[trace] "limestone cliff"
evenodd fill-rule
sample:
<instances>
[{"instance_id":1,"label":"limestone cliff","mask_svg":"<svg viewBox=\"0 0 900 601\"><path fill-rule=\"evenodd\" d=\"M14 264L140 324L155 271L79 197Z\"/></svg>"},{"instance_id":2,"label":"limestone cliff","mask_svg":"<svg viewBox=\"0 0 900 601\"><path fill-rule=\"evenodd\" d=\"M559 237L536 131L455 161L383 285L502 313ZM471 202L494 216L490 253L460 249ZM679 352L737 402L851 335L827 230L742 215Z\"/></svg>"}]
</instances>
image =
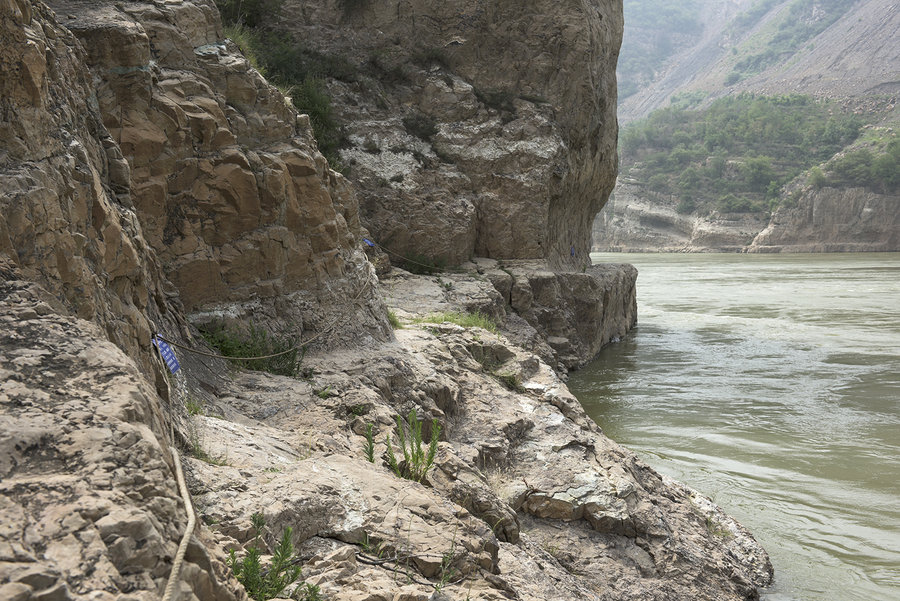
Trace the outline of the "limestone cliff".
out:
<instances>
[{"instance_id":1,"label":"limestone cliff","mask_svg":"<svg viewBox=\"0 0 900 601\"><path fill-rule=\"evenodd\" d=\"M351 145L340 152L361 192L362 217L377 242L405 257L422 256L456 265L474 256L502 259L546 259L552 266L583 267L588 261L591 222L612 189L616 171L616 89L614 69L622 36L621 4L605 0L561 4L547 0L486 2L472 0L361 2L286 0L279 16L270 22L292 33L296 42L359 66L354 83L331 79L327 82Z\"/></svg>"},{"instance_id":2,"label":"limestone cliff","mask_svg":"<svg viewBox=\"0 0 900 601\"><path fill-rule=\"evenodd\" d=\"M819 190L796 183L784 193L796 198L788 205L779 207L772 215L714 213L710 215L680 214L676 209L677 201L649 191L634 182L619 182L608 205L598 216L594 225L593 249L598 252L873 252L896 251L900 248L898 236L898 196L890 194L880 194L867 188L841 188L825 187Z\"/></svg>"},{"instance_id":3,"label":"limestone cliff","mask_svg":"<svg viewBox=\"0 0 900 601\"><path fill-rule=\"evenodd\" d=\"M879 194L863 188L837 188L825 187L818 190L808 187L800 193L796 207L780 207L764 230L755 236L747 252L866 252L895 251L900 249L900 196Z\"/></svg>"},{"instance_id":4,"label":"limestone cliff","mask_svg":"<svg viewBox=\"0 0 900 601\"><path fill-rule=\"evenodd\" d=\"M608 204L595 220L593 232L593 249L598 252L741 252L766 225L767 221L763 216L751 214L714 213L709 215L682 214L677 211L677 200L651 191L634 181L622 181L617 184L615 191Z\"/></svg>"},{"instance_id":5,"label":"limestone cliff","mask_svg":"<svg viewBox=\"0 0 900 601\"><path fill-rule=\"evenodd\" d=\"M175 479L176 446L193 455L182 460L201 525L188 534L185 562L175 577L175 599L232 601L247 598L225 563L225 551L251 542L250 515L261 511L271 527L261 541L267 553L283 526L292 526L305 581L335 600L530 599L752 598L772 579L767 557L747 532L701 495L661 477L602 434L567 390L553 364L572 365L630 327L634 319L634 270L620 265L566 273L547 271L545 262L480 260L445 278L393 272L379 283L360 246L362 231L352 188L318 153L308 125L223 37L218 15L211 1L52 2L58 13L34 0L0 0L0 516L0 598L21 601L145 601L161 597L189 518ZM168 375L148 342L155 330L203 351L190 322L221 317L286 326L323 335L303 361L304 379L240 370L220 358L178 352L184 368ZM385 462L387 436L415 408L429 433L433 418L442 428L437 464L422 483L397 477ZM481 306L507 325L502 332L417 321L437 308L456 311ZM384 295L407 325L395 335L388 331ZM367 426L375 433L371 463L364 450ZM573 190L594 176L561 176Z\"/></svg>"},{"instance_id":6,"label":"limestone cliff","mask_svg":"<svg viewBox=\"0 0 900 601\"><path fill-rule=\"evenodd\" d=\"M154 249L188 312L272 321L311 332L322 328L338 305L349 315L342 329L345 340L363 334L383 339L389 337L383 305L377 299L372 269L360 248L360 226L354 192L340 175L330 170L317 149L308 123L242 57L235 46L225 43L216 6L210 2L50 2L66 25L81 40L92 75L95 101L104 125L130 168L120 186L121 201L133 206L149 245ZM369 308L358 312L357 300Z\"/></svg>"}]
</instances>

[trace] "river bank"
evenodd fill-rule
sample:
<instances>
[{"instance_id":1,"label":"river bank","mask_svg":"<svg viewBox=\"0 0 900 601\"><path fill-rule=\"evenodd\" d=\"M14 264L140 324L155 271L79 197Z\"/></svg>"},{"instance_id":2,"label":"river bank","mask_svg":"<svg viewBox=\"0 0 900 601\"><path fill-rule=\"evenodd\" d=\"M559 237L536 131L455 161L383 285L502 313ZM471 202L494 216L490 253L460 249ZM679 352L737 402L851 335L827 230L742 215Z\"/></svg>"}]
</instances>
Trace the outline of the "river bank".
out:
<instances>
[{"instance_id":1,"label":"river bank","mask_svg":"<svg viewBox=\"0 0 900 601\"><path fill-rule=\"evenodd\" d=\"M0 541L14 552L3 576L26 593L43 591L28 574L39 574L75 599L105 583L146 591L133 598L150 599L166 582L168 561L186 519L166 464L167 420L174 420L176 441L195 452L184 459L187 481L200 520L179 590L201 598L241 598L224 569L225 550L252 542L251 514L262 512L275 538L284 526L292 527L305 579L331 600L433 599L438 589L450 599L643 599L653 596L717 600L753 598L772 576L768 558L748 532L703 496L654 472L632 453L603 436L550 366L500 333L451 323L419 323L431 301L419 301L419 315L398 307L403 323L395 342L309 354L302 362L304 379L233 370L224 361L182 354L183 370L168 384L168 406L161 406L129 360L108 343L96 346L95 359L85 354L85 341L97 336L88 323L30 312L34 288L6 285L3 316L10 329L0 344L5 357L19 357L6 377L18 387L3 394L24 409L4 413L4 430L21 433L4 442L14 460L3 479L4 512L26 525L23 540L9 529ZM435 418L442 431L435 467L423 484L396 477L386 463L386 435L397 436L395 417L415 408L427 427ZM414 276L400 272L384 280L385 289L406 287L401 297L425 299L441 290L442 301L490 296L494 286L483 275ZM33 402L55 385L59 390L55 404ZM366 459L366 428L374 429L373 463ZM81 434L109 430L122 434L108 437ZM443 307L465 312L464 303ZM75 561L62 563L64 548ZM107 384L103 373L116 374Z\"/></svg>"}]
</instances>

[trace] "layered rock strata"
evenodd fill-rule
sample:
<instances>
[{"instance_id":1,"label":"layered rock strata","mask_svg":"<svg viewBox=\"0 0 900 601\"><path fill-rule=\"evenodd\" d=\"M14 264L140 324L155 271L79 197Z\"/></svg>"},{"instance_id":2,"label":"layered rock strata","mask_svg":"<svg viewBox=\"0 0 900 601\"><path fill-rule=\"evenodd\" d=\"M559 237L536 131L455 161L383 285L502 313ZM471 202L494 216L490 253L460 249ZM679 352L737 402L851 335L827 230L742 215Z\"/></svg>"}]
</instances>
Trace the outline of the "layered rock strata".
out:
<instances>
[{"instance_id":1,"label":"layered rock strata","mask_svg":"<svg viewBox=\"0 0 900 601\"><path fill-rule=\"evenodd\" d=\"M810 186L792 185L785 191L795 200L780 207L770 215L712 213L705 216L679 214L676 210L676 201L645 190L643 186L620 181L612 199L595 220L593 249L599 252L876 252L900 250L897 204L900 200L896 195L882 194L863 188L839 188L827 187L817 190Z\"/></svg>"},{"instance_id":2,"label":"layered rock strata","mask_svg":"<svg viewBox=\"0 0 900 601\"><path fill-rule=\"evenodd\" d=\"M256 72L233 44L226 42L213 0L191 2L50 2L66 25L82 42L96 89L95 101L108 134L125 160L117 190L121 203L132 206L169 279L177 286L185 309L201 321L226 317L237 321L251 319L311 332L324 329L336 307L344 308L344 341L361 336L390 337L383 305L376 294L374 274L360 247L361 232L355 195L345 178L330 169L318 150L307 118L300 116L278 91Z\"/></svg>"},{"instance_id":3,"label":"layered rock strata","mask_svg":"<svg viewBox=\"0 0 900 601\"><path fill-rule=\"evenodd\" d=\"M636 323L636 271L632 265L618 264L595 265L581 273L550 271L542 262L522 261L498 261L480 258L455 272L422 278L397 269L381 280L388 303L407 316L434 314L457 310L480 313L496 320L507 337L521 347L536 353L547 363L561 372L581 366L604 346L623 337Z\"/></svg>"},{"instance_id":4,"label":"layered rock strata","mask_svg":"<svg viewBox=\"0 0 900 601\"><path fill-rule=\"evenodd\" d=\"M435 584L449 599L640 599L655 598L748 599L772 577L767 558L747 532L702 496L659 476L632 454L604 437L552 369L536 356L487 331L448 323L415 325L410 314L394 345L306 357L307 382L248 373L237 376L205 409L209 417L194 418L205 448L224 466L189 460L190 481L201 515L224 546L238 546L253 537L248 516L261 510L272 530L271 542L286 525L296 529L306 579L330 599L433 599ZM421 484L394 476L386 462L386 435L396 440L396 414L405 415L415 408L427 435L432 418L443 427L436 467ZM366 427L373 426L374 464L366 461Z\"/></svg>"},{"instance_id":5,"label":"layered rock strata","mask_svg":"<svg viewBox=\"0 0 900 601\"><path fill-rule=\"evenodd\" d=\"M758 234L748 248L747 252L859 252L900 251L900 212L896 211L900 203L900 196L879 194L863 188L836 188L826 187L819 190L810 188L802 190L795 207L781 207L776 211L767 227Z\"/></svg>"},{"instance_id":6,"label":"layered rock strata","mask_svg":"<svg viewBox=\"0 0 900 601\"><path fill-rule=\"evenodd\" d=\"M679 214L676 209L678 200L647 191L643 186L621 181L617 186L614 195L595 220L592 247L596 252L741 252L767 224L768 220L762 216L751 214L714 213L706 216Z\"/></svg>"}]
</instances>

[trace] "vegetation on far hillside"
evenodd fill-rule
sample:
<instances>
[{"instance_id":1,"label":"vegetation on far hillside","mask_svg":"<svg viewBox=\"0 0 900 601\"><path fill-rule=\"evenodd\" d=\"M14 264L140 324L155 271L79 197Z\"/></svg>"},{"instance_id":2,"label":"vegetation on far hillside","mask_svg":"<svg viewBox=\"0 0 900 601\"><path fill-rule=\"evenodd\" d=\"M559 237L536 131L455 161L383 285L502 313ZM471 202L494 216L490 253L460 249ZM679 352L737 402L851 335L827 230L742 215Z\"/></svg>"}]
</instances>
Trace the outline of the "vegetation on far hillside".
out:
<instances>
[{"instance_id":1,"label":"vegetation on far hillside","mask_svg":"<svg viewBox=\"0 0 900 601\"><path fill-rule=\"evenodd\" d=\"M790 57L805 44L827 29L849 10L856 0L794 0L761 33L762 47L759 46L759 40L751 40L744 44L748 49L741 53L740 47L735 49L738 58L726 80L726 85L731 85L753 74L759 73L769 67ZM780 0L761 0L735 18L730 27L731 34L736 35L749 29L778 4Z\"/></svg>"},{"instance_id":2,"label":"vegetation on far hillside","mask_svg":"<svg viewBox=\"0 0 900 601\"><path fill-rule=\"evenodd\" d=\"M675 107L659 110L646 119L623 128L620 139L621 171L623 175L643 183L651 190L678 200L678 210L685 213L718 210L728 212L765 212L777 205L781 187L800 173L826 161L858 138L863 122L859 116L842 113L838 105L802 96L763 97L744 94L717 100L705 109L697 110Z\"/></svg>"},{"instance_id":3,"label":"vegetation on far hillside","mask_svg":"<svg viewBox=\"0 0 900 601\"><path fill-rule=\"evenodd\" d=\"M853 186L866 187L880 193L900 193L900 139L895 137L889 141L875 144L871 147L854 148L828 162L824 172L820 170L811 174L811 183L817 187L826 185L837 186Z\"/></svg>"}]
</instances>

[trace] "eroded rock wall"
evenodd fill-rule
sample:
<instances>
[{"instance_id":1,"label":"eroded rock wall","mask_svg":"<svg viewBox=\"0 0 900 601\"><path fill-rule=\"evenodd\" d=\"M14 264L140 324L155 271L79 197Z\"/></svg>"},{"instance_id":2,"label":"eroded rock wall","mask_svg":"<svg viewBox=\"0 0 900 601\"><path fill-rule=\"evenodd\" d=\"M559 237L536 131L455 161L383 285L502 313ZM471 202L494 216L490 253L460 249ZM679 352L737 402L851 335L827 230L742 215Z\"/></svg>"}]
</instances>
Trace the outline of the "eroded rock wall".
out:
<instances>
[{"instance_id":1,"label":"eroded rock wall","mask_svg":"<svg viewBox=\"0 0 900 601\"><path fill-rule=\"evenodd\" d=\"M47 293L47 311L66 311L102 326L105 335L136 358L149 354L152 323L177 327L179 308L175 289L168 283L153 252L145 241L139 217L129 199L130 168L103 123L83 49L72 34L58 24L46 5L25 0L4 0L0 10L0 256L7 266L20 269L23 277L41 283Z\"/></svg>"},{"instance_id":2,"label":"eroded rock wall","mask_svg":"<svg viewBox=\"0 0 900 601\"><path fill-rule=\"evenodd\" d=\"M896 195L882 194L863 188L839 188L827 187L817 190L810 186L792 185L784 192L792 198L770 215L713 213L708 215L679 214L676 209L677 201L647 190L644 186L620 181L610 202L597 217L594 226L593 249L598 252L876 252L900 250L897 206L900 201Z\"/></svg>"},{"instance_id":3,"label":"eroded rock wall","mask_svg":"<svg viewBox=\"0 0 900 601\"><path fill-rule=\"evenodd\" d=\"M617 167L614 69L621 40L622 19L621 4L604 0L573 3L543 1L486 3L472 0L361 2L286 0L276 23L294 34L296 42L328 54L341 56L360 67L354 82L329 79L329 87L352 146L340 152L361 192L363 218L376 240L402 256L421 255L457 264L475 255L499 259L545 259L553 266L582 267L588 260L591 221L612 189ZM433 125L433 131L416 130L415 123Z\"/></svg>"},{"instance_id":4,"label":"eroded rock wall","mask_svg":"<svg viewBox=\"0 0 900 601\"><path fill-rule=\"evenodd\" d=\"M681 214L676 210L677 200L648 190L644 186L626 182L619 182L609 202L597 216L593 228L593 249L598 252L741 252L768 223L768 219L762 215L718 212L707 215Z\"/></svg>"},{"instance_id":5,"label":"eroded rock wall","mask_svg":"<svg viewBox=\"0 0 900 601\"><path fill-rule=\"evenodd\" d=\"M226 315L236 319L265 321L295 330L315 331L327 326L341 309L344 341L363 336L385 339L390 336L383 305L377 296L373 271L360 247L360 226L355 195L347 181L331 169L318 151L307 119L300 116L278 91L253 70L234 45L225 42L217 9L211 0L177 2L51 2L68 29L74 32L86 50L103 124L129 164L131 180L130 197L150 245L154 248L187 310L202 320Z\"/></svg>"},{"instance_id":6,"label":"eroded rock wall","mask_svg":"<svg viewBox=\"0 0 900 601\"><path fill-rule=\"evenodd\" d=\"M826 187L819 190L807 189L802 192L795 207L782 207L777 210L767 227L757 235L747 250L751 252L854 252L895 251L900 250L900 197L893 195L878 194L863 188L836 188Z\"/></svg>"},{"instance_id":7,"label":"eroded rock wall","mask_svg":"<svg viewBox=\"0 0 900 601\"><path fill-rule=\"evenodd\" d=\"M170 429L174 408L162 404L157 392L131 360L93 323L52 312L44 300L50 294L35 283L22 280L16 270L7 269L0 284L0 528L0 598L7 600L110 601L114 600L157 601L168 580L174 556L188 520L175 477ZM178 587L179 599L234 601L247 598L237 583L228 577L223 550L210 543L208 533L197 531L191 540Z\"/></svg>"}]
</instances>

